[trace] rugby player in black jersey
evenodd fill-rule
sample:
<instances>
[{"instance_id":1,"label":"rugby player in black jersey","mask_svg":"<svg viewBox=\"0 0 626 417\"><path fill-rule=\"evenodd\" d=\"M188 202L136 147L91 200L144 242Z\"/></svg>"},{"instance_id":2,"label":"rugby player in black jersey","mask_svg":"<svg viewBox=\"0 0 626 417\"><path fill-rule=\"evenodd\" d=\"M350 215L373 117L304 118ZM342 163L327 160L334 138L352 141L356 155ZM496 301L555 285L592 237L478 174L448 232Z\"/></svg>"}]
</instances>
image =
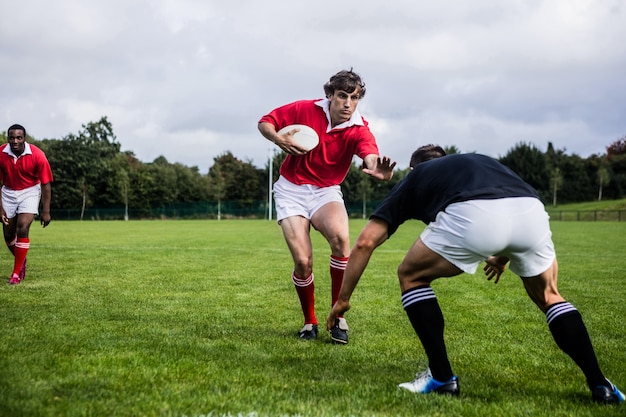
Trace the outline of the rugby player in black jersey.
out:
<instances>
[{"instance_id":1,"label":"rugby player in black jersey","mask_svg":"<svg viewBox=\"0 0 626 417\"><path fill-rule=\"evenodd\" d=\"M428 368L411 381L398 386L415 393L434 393L459 395L459 381L451 368L444 339L444 318L431 284L436 278L456 276L464 272L473 274L481 262L486 261L484 269L487 279L498 282L507 264L512 272L520 276L528 295L545 315L549 329L558 347L571 357L583 372L594 401L602 403L624 403L624 394L606 378L600 368L585 325L578 310L561 296L557 288L558 267L550 230L549 217L535 190L512 171L494 159L480 154L464 154L446 155L441 146L427 145L414 152L411 159L411 172L399 182L374 212L353 246L338 298L328 317L327 328L331 328L336 317L345 313L350 307L350 298L374 250L388 239L404 221L411 219L422 220L427 226L408 251L398 268L403 307L428 356Z\"/></svg>"}]
</instances>

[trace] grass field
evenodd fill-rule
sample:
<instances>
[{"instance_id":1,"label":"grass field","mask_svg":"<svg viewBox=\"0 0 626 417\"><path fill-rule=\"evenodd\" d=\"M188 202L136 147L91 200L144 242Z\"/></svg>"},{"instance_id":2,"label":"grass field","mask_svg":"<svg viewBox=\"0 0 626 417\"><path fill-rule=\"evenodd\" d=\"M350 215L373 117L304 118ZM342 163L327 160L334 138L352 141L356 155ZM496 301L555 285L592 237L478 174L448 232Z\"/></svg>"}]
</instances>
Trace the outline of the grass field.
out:
<instances>
[{"instance_id":1,"label":"grass field","mask_svg":"<svg viewBox=\"0 0 626 417\"><path fill-rule=\"evenodd\" d=\"M581 372L554 344L542 314L528 299L518 278L507 272L497 286L477 274L438 281L433 285L446 318L446 333L452 365L461 382L460 398L412 395L398 390L396 384L410 380L426 357L401 307L395 268L423 226L417 222L408 223L375 254L353 298L353 309L347 314L351 329L348 346L331 345L326 331L314 342L302 342L295 337L302 324L297 298L290 279L291 261L277 224L266 220L195 221L53 222L46 230L33 223L27 280L18 286L0 285L0 416L501 416L626 416L626 403L614 408L592 404ZM560 292L582 312L605 374L624 391L626 387L626 282L626 222L555 222L552 227L560 263ZM327 247L318 233L314 234L318 320L324 321L331 303ZM8 278L12 259L7 250L0 258L0 270ZM351 223L353 239L365 222L357 219Z\"/></svg>"}]
</instances>

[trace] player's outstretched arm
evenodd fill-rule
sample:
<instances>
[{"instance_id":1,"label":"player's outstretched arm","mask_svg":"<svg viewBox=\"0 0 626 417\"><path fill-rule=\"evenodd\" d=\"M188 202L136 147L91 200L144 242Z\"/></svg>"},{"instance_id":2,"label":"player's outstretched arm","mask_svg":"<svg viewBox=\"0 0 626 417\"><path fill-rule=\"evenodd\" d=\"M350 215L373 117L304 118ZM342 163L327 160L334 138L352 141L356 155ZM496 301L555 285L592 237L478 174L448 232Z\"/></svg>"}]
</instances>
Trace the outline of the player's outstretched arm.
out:
<instances>
[{"instance_id":1,"label":"player's outstretched arm","mask_svg":"<svg viewBox=\"0 0 626 417\"><path fill-rule=\"evenodd\" d=\"M396 165L396 162L391 162L390 158L386 157L380 157L377 155L369 154L364 159L364 165L363 172L376 178L380 180L386 181L391 179L393 175L393 170Z\"/></svg>"},{"instance_id":2,"label":"player's outstretched arm","mask_svg":"<svg viewBox=\"0 0 626 417\"><path fill-rule=\"evenodd\" d=\"M502 256L490 256L485 260L486 264L484 268L485 274L487 276L487 280L491 280L495 277L494 283L498 283L502 274L506 269L506 265L509 261L508 257Z\"/></svg>"}]
</instances>

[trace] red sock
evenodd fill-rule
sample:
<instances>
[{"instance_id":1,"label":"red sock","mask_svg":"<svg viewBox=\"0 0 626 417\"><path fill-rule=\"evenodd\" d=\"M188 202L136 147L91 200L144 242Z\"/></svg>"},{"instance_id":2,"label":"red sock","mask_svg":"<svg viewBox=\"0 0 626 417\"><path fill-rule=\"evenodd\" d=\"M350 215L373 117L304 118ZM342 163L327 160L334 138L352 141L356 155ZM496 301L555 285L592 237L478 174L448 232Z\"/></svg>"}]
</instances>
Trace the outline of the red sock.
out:
<instances>
[{"instance_id":1,"label":"red sock","mask_svg":"<svg viewBox=\"0 0 626 417\"><path fill-rule=\"evenodd\" d=\"M346 266L348 262L349 257L337 257L331 254L330 259L330 273L332 285L331 293L331 297L332 305L336 303L342 283Z\"/></svg>"},{"instance_id":2,"label":"red sock","mask_svg":"<svg viewBox=\"0 0 626 417\"><path fill-rule=\"evenodd\" d=\"M292 274L292 280L295 286L301 305L304 316L304 324L318 324L315 313L314 281L314 276L312 272L307 278L298 277L294 271Z\"/></svg>"},{"instance_id":3,"label":"red sock","mask_svg":"<svg viewBox=\"0 0 626 417\"><path fill-rule=\"evenodd\" d=\"M25 259L30 246L29 238L20 238L18 237L15 245L14 252L15 257L13 274L19 274Z\"/></svg>"}]
</instances>

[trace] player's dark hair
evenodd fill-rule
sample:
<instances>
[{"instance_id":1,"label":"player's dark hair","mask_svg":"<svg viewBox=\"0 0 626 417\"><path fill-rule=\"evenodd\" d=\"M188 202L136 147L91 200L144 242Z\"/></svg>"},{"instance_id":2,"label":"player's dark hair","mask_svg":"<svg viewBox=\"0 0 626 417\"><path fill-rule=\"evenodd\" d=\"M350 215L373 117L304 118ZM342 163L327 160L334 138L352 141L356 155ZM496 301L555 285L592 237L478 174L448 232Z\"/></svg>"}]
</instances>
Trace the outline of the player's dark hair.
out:
<instances>
[{"instance_id":1,"label":"player's dark hair","mask_svg":"<svg viewBox=\"0 0 626 417\"><path fill-rule=\"evenodd\" d=\"M415 151L413 153L410 160L410 167L413 168L418 164L429 160L445 156L446 154L443 148L437 145L429 144L420 147Z\"/></svg>"},{"instance_id":2,"label":"player's dark hair","mask_svg":"<svg viewBox=\"0 0 626 417\"><path fill-rule=\"evenodd\" d=\"M362 80L359 74L355 73L351 67L350 70L343 70L332 76L328 82L324 84L324 90L326 97L332 96L336 90L340 90L351 93L358 88L360 89L358 97L363 98L366 92L365 84Z\"/></svg>"},{"instance_id":3,"label":"player's dark hair","mask_svg":"<svg viewBox=\"0 0 626 417\"><path fill-rule=\"evenodd\" d=\"M7 135L9 135L11 130L22 130L24 133L24 137L26 137L26 130L22 125L18 124L12 124L7 130Z\"/></svg>"}]
</instances>

